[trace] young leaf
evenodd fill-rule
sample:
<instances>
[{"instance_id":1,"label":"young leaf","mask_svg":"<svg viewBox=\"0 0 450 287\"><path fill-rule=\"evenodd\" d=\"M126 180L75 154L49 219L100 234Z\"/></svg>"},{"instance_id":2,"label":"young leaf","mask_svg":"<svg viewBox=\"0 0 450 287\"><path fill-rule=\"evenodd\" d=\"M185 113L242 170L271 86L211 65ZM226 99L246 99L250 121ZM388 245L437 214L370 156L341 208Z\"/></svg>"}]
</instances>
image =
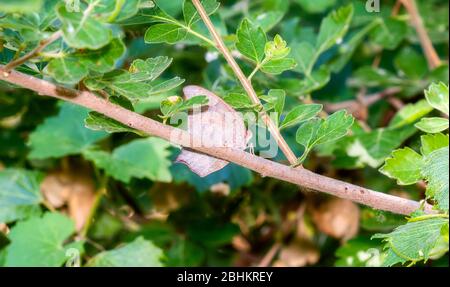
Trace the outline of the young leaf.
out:
<instances>
[{"instance_id":1,"label":"young leaf","mask_svg":"<svg viewBox=\"0 0 450 287\"><path fill-rule=\"evenodd\" d=\"M284 129L298 124L311 119L318 115L322 110L323 106L319 104L305 104L307 105L302 105L298 106L289 112L284 119L280 126L280 129Z\"/></svg>"},{"instance_id":2,"label":"young leaf","mask_svg":"<svg viewBox=\"0 0 450 287\"><path fill-rule=\"evenodd\" d=\"M417 128L424 132L433 134L435 133L439 133L448 129L449 127L449 120L444 118L439 118L436 117L432 118L424 118L414 126L418 127Z\"/></svg>"},{"instance_id":3,"label":"young leaf","mask_svg":"<svg viewBox=\"0 0 450 287\"><path fill-rule=\"evenodd\" d=\"M29 267L33 266L50 267L59 267L69 259L66 256L66 251L75 245L65 245L66 240L75 232L75 225L72 220L58 213L47 213L42 217L35 217L28 220L17 223L11 230L9 237L12 243L6 247L6 257L5 266L14 267ZM29 240L31 235L34 240Z\"/></svg>"},{"instance_id":4,"label":"young leaf","mask_svg":"<svg viewBox=\"0 0 450 287\"><path fill-rule=\"evenodd\" d=\"M284 59L274 59L267 62L262 65L261 70L267 74L278 75L286 71L291 70L295 68L297 64L294 59L286 58Z\"/></svg>"},{"instance_id":5,"label":"young leaf","mask_svg":"<svg viewBox=\"0 0 450 287\"><path fill-rule=\"evenodd\" d=\"M87 159L93 161L98 168L104 169L106 173L116 179L126 183L130 182L132 178L148 179L156 181L167 182L171 181L171 175L169 169L171 162L168 160L169 154L168 150L169 144L162 140L155 138L135 140L114 150L111 154L103 151L89 150L84 151L83 155Z\"/></svg>"},{"instance_id":6,"label":"young leaf","mask_svg":"<svg viewBox=\"0 0 450 287\"><path fill-rule=\"evenodd\" d=\"M6 223L12 222L17 220L29 218L40 213L39 205L43 199L40 190L40 184L43 178L42 174L36 172L17 169L7 169L0 172L0 221Z\"/></svg>"},{"instance_id":7,"label":"young leaf","mask_svg":"<svg viewBox=\"0 0 450 287\"><path fill-rule=\"evenodd\" d=\"M426 100L421 100L416 103L407 105L398 112L389 124L389 128L393 129L398 128L415 123L415 122L428 114L432 111L432 107L428 103Z\"/></svg>"},{"instance_id":8,"label":"young leaf","mask_svg":"<svg viewBox=\"0 0 450 287\"><path fill-rule=\"evenodd\" d=\"M265 32L259 27L254 26L248 19L244 19L237 30L237 34L238 42L236 43L236 47L242 55L259 64L263 61L265 54L265 47L267 40Z\"/></svg>"},{"instance_id":9,"label":"young leaf","mask_svg":"<svg viewBox=\"0 0 450 287\"><path fill-rule=\"evenodd\" d=\"M438 83L440 84L432 84L429 89L425 91L425 95L427 100L431 106L440 111L448 116L449 114L449 87L443 83Z\"/></svg>"},{"instance_id":10,"label":"young leaf","mask_svg":"<svg viewBox=\"0 0 450 287\"><path fill-rule=\"evenodd\" d=\"M103 132L95 132L88 129L83 124L84 118L88 115L88 111L84 108L67 103L61 104L61 110L57 116L49 118L32 133L29 138L29 143L31 150L29 157L33 159L38 159L55 158L82 153L86 149L96 142L108 136Z\"/></svg>"},{"instance_id":11,"label":"young leaf","mask_svg":"<svg viewBox=\"0 0 450 287\"><path fill-rule=\"evenodd\" d=\"M317 132L315 144L321 144L334 141L346 136L354 122L354 118L345 111L339 111L329 116L325 121L323 121L318 131Z\"/></svg>"},{"instance_id":12,"label":"young leaf","mask_svg":"<svg viewBox=\"0 0 450 287\"><path fill-rule=\"evenodd\" d=\"M426 156L439 149L449 146L449 135L445 135L441 133L437 133L439 134L433 134L425 135L421 137L421 142L422 146L421 149L421 153L425 156Z\"/></svg>"},{"instance_id":13,"label":"young leaf","mask_svg":"<svg viewBox=\"0 0 450 287\"><path fill-rule=\"evenodd\" d=\"M405 148L403 149L394 151L391 158L387 159L385 165L379 171L391 178L397 179L398 185L410 185L416 183L422 179L422 169L424 165L424 161L422 156L413 150L409 148Z\"/></svg>"},{"instance_id":14,"label":"young leaf","mask_svg":"<svg viewBox=\"0 0 450 287\"><path fill-rule=\"evenodd\" d=\"M71 47L79 49L90 49L94 50L99 49L107 45L111 41L112 33L110 29L104 24L94 19L92 13L95 7L100 1L94 1L96 2L91 2L87 8L85 8L84 12L68 11L65 4L57 8L57 13L58 17L62 23L62 28L64 39Z\"/></svg>"},{"instance_id":15,"label":"young leaf","mask_svg":"<svg viewBox=\"0 0 450 287\"><path fill-rule=\"evenodd\" d=\"M163 251L157 247L151 242L139 237L134 241L116 249L100 253L90 260L87 265L89 267L163 267L162 260L164 256Z\"/></svg>"}]
</instances>

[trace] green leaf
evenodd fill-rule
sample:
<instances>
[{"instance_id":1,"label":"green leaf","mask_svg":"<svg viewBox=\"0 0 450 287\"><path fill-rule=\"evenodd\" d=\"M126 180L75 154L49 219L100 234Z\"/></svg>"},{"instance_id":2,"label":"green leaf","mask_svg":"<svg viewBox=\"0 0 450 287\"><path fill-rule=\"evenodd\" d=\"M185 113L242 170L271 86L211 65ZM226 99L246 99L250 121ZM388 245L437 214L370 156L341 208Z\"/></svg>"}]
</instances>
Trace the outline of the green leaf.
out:
<instances>
[{"instance_id":1,"label":"green leaf","mask_svg":"<svg viewBox=\"0 0 450 287\"><path fill-rule=\"evenodd\" d=\"M110 29L104 24L93 18L92 14L94 6L98 1L94 2L91 2L87 8L80 10L84 10L84 12L68 11L65 5L61 5L57 10L57 14L62 23L63 36L68 45L74 48L81 49L90 49L95 50L104 47L111 41L112 33Z\"/></svg>"},{"instance_id":2,"label":"green leaf","mask_svg":"<svg viewBox=\"0 0 450 287\"><path fill-rule=\"evenodd\" d=\"M86 77L89 73L89 69L80 61L75 57L68 55L63 57L54 59L48 63L47 70L48 74L52 77L57 81L61 83L68 84L77 84L81 80Z\"/></svg>"},{"instance_id":3,"label":"green leaf","mask_svg":"<svg viewBox=\"0 0 450 287\"><path fill-rule=\"evenodd\" d=\"M381 251L378 243L370 240L369 238L363 237L357 237L345 243L345 244L338 248L335 255L338 258L335 263L335 267L380 267L382 263Z\"/></svg>"},{"instance_id":4,"label":"green leaf","mask_svg":"<svg viewBox=\"0 0 450 287\"><path fill-rule=\"evenodd\" d=\"M182 84L184 80L178 77L162 82L154 83L155 79L157 78L170 66L172 59L165 57L158 57L145 60L135 60L128 71L118 70L112 72L101 76L88 78L84 82L90 89L95 90L103 89L107 88L133 102L140 101L144 101L149 99L149 97L159 95L168 92Z\"/></svg>"},{"instance_id":5,"label":"green leaf","mask_svg":"<svg viewBox=\"0 0 450 287\"><path fill-rule=\"evenodd\" d=\"M63 157L69 155L79 154L90 147L91 145L107 136L107 134L102 132L95 132L88 129L83 124L84 119L88 115L88 111L84 108L67 103L61 105L60 113L57 116L46 119L44 123L39 126L29 137L29 143L31 150L29 157L33 159L42 159Z\"/></svg>"},{"instance_id":6,"label":"green leaf","mask_svg":"<svg viewBox=\"0 0 450 287\"><path fill-rule=\"evenodd\" d=\"M336 0L298 0L294 1L296 2L307 12L313 14L317 14L322 13L336 4Z\"/></svg>"},{"instance_id":7,"label":"green leaf","mask_svg":"<svg viewBox=\"0 0 450 287\"><path fill-rule=\"evenodd\" d=\"M293 46L293 54L295 59L298 64L298 65L295 70L301 73L305 74L309 73L309 70L314 63L315 51L315 49L313 45L308 42L303 42L301 43Z\"/></svg>"},{"instance_id":8,"label":"green leaf","mask_svg":"<svg viewBox=\"0 0 450 287\"><path fill-rule=\"evenodd\" d=\"M388 256L382 265L387 266L391 266L400 263L410 262L415 263L421 261L426 261L433 255L432 250L437 247L442 236L441 232L444 227L448 225L448 219L440 218L430 218L432 219L425 220L413 221L399 227L389 234L377 234L372 238L382 238L386 243L385 247L388 251Z\"/></svg>"},{"instance_id":9,"label":"green leaf","mask_svg":"<svg viewBox=\"0 0 450 287\"><path fill-rule=\"evenodd\" d=\"M43 178L42 174L36 172L17 169L7 169L0 172L0 222L7 223L31 217L40 213L40 209L39 205L43 200L40 190L40 184Z\"/></svg>"},{"instance_id":10,"label":"green leaf","mask_svg":"<svg viewBox=\"0 0 450 287\"><path fill-rule=\"evenodd\" d=\"M395 57L394 61L396 68L408 77L414 79L420 79L428 72L428 68L426 59L420 54L413 49L409 47L402 49L402 51Z\"/></svg>"},{"instance_id":11,"label":"green leaf","mask_svg":"<svg viewBox=\"0 0 450 287\"><path fill-rule=\"evenodd\" d=\"M433 198L437 203L437 207L440 209L448 212L449 208L449 146L442 148L434 151L425 157L425 161L424 165L422 169L422 174L428 183L428 185L426 193L429 198Z\"/></svg>"},{"instance_id":12,"label":"green leaf","mask_svg":"<svg viewBox=\"0 0 450 287\"><path fill-rule=\"evenodd\" d=\"M432 111L432 107L428 103L426 100L421 100L416 103L407 105L398 112L390 123L388 128L399 128L411 124L415 123L415 122L428 114Z\"/></svg>"},{"instance_id":13,"label":"green leaf","mask_svg":"<svg viewBox=\"0 0 450 287\"><path fill-rule=\"evenodd\" d=\"M72 220L58 213L47 213L42 217L35 217L28 220L17 223L11 230L9 237L11 244L6 247L6 259L5 266L12 267L59 267L70 258L66 257L66 252L72 245L65 245L66 240L75 232L75 225Z\"/></svg>"},{"instance_id":14,"label":"green leaf","mask_svg":"<svg viewBox=\"0 0 450 287\"><path fill-rule=\"evenodd\" d=\"M396 49L399 45L405 38L408 32L408 23L403 20L398 20L394 18L389 18L381 23L376 29L372 31L371 36L372 41L377 44L388 50L392 50Z\"/></svg>"},{"instance_id":15,"label":"green leaf","mask_svg":"<svg viewBox=\"0 0 450 287\"><path fill-rule=\"evenodd\" d=\"M322 121L321 125L318 131L317 131L315 143L318 145L337 140L345 136L349 131L354 122L354 118L345 111L339 111L329 116L326 120Z\"/></svg>"},{"instance_id":16,"label":"green leaf","mask_svg":"<svg viewBox=\"0 0 450 287\"><path fill-rule=\"evenodd\" d=\"M267 40L265 32L259 27L254 26L248 19L244 19L237 30L237 34L238 42L236 43L236 47L242 55L259 64L263 61L265 54L265 47Z\"/></svg>"},{"instance_id":17,"label":"green leaf","mask_svg":"<svg viewBox=\"0 0 450 287\"><path fill-rule=\"evenodd\" d=\"M348 5L338 9L337 11L334 11L327 16L322 22L316 44L316 48L319 54L327 50L333 46L340 43L347 32L350 26L353 16L354 10L353 5Z\"/></svg>"},{"instance_id":18,"label":"green leaf","mask_svg":"<svg viewBox=\"0 0 450 287\"><path fill-rule=\"evenodd\" d=\"M147 139L135 140L114 150L111 154L103 151L87 150L83 153L86 159L93 161L98 168L104 169L106 173L116 179L126 183L130 182L132 178L147 179L156 181L171 182L171 175L169 169L171 163L168 158L170 154L168 150L170 145L167 142L157 138L149 138Z\"/></svg>"},{"instance_id":19,"label":"green leaf","mask_svg":"<svg viewBox=\"0 0 450 287\"><path fill-rule=\"evenodd\" d=\"M164 24L157 24L150 27L147 31L144 38L147 43L163 43L174 44L185 39L187 35L187 32L185 28L175 24L162 23Z\"/></svg>"},{"instance_id":20,"label":"green leaf","mask_svg":"<svg viewBox=\"0 0 450 287\"><path fill-rule=\"evenodd\" d=\"M422 144L421 151L424 156L426 156L439 149L449 146L449 135L445 135L441 133L436 133L438 134L433 134L425 135L421 137L421 142Z\"/></svg>"},{"instance_id":21,"label":"green leaf","mask_svg":"<svg viewBox=\"0 0 450 287\"><path fill-rule=\"evenodd\" d=\"M11 13L23 13L38 12L41 8L43 4L43 0L22 0L18 1L16 0L2 0L0 3L0 12Z\"/></svg>"},{"instance_id":22,"label":"green leaf","mask_svg":"<svg viewBox=\"0 0 450 287\"><path fill-rule=\"evenodd\" d=\"M291 70L295 68L297 64L295 60L290 58L286 58L284 59L277 59L271 60L267 62L262 65L261 70L266 73L274 75L278 75L286 71Z\"/></svg>"},{"instance_id":23,"label":"green leaf","mask_svg":"<svg viewBox=\"0 0 450 287\"><path fill-rule=\"evenodd\" d=\"M225 102L232 106L233 108L238 109L250 109L254 107L255 106L251 101L247 95L242 93L230 93L223 98Z\"/></svg>"},{"instance_id":24,"label":"green leaf","mask_svg":"<svg viewBox=\"0 0 450 287\"><path fill-rule=\"evenodd\" d=\"M95 13L100 15L102 21L107 22L115 22L115 23L124 21L132 17L138 13L140 4L141 4L141 0L113 0L115 1L107 0L101 0L101 3L95 7Z\"/></svg>"},{"instance_id":25,"label":"green leaf","mask_svg":"<svg viewBox=\"0 0 450 287\"><path fill-rule=\"evenodd\" d=\"M67 84L76 84L88 75L89 70L100 73L105 73L114 69L117 61L122 57L126 49L123 43L120 39L115 38L108 45L101 49L97 50L87 50L79 51L75 53L66 55L60 58L53 59L47 67L48 74L59 82Z\"/></svg>"},{"instance_id":26,"label":"green leaf","mask_svg":"<svg viewBox=\"0 0 450 287\"><path fill-rule=\"evenodd\" d=\"M162 267L163 252L151 242L140 237L132 242L118 248L114 250L102 252L89 261L87 265L89 267Z\"/></svg>"},{"instance_id":27,"label":"green leaf","mask_svg":"<svg viewBox=\"0 0 450 287\"><path fill-rule=\"evenodd\" d=\"M414 126L418 127L417 128L424 132L429 133L439 133L448 129L449 127L449 120L444 118L440 118L434 117L436 118L424 118Z\"/></svg>"},{"instance_id":28,"label":"green leaf","mask_svg":"<svg viewBox=\"0 0 450 287\"><path fill-rule=\"evenodd\" d=\"M409 126L404 126L406 127L395 129L384 129L386 128L379 129L366 133L358 134L352 142L346 147L346 151L349 156L357 158L357 166L363 166L366 164L374 168L379 167L392 152L394 150L401 146L404 141L416 133L416 128Z\"/></svg>"},{"instance_id":29,"label":"green leaf","mask_svg":"<svg viewBox=\"0 0 450 287\"><path fill-rule=\"evenodd\" d=\"M325 67L323 65L320 69L313 71L311 75L306 75L308 76L297 83L299 83L299 87L296 92L300 95L306 95L312 93L312 92L320 89L327 85L331 79L331 75L329 70Z\"/></svg>"},{"instance_id":30,"label":"green leaf","mask_svg":"<svg viewBox=\"0 0 450 287\"><path fill-rule=\"evenodd\" d=\"M411 149L407 147L407 148L402 149L394 151L391 158L387 159L385 165L379 170L388 177L396 179L399 185L410 185L416 183L422 179L422 174L421 172L424 165L424 161L422 156Z\"/></svg>"},{"instance_id":31,"label":"green leaf","mask_svg":"<svg viewBox=\"0 0 450 287\"><path fill-rule=\"evenodd\" d=\"M427 100L430 104L431 106L440 111L448 116L449 114L449 87L443 83L438 83L440 84L432 84L429 89L425 91L425 95Z\"/></svg>"},{"instance_id":32,"label":"green leaf","mask_svg":"<svg viewBox=\"0 0 450 287\"><path fill-rule=\"evenodd\" d=\"M187 0L185 2L184 0L183 10L185 22L188 27L190 27L200 20L202 19L197 11L197 10L191 2L191 1ZM205 10L208 15L210 15L216 12L220 5L216 0L202 0L201 3Z\"/></svg>"},{"instance_id":33,"label":"green leaf","mask_svg":"<svg viewBox=\"0 0 450 287\"><path fill-rule=\"evenodd\" d=\"M295 108L288 113L284 119L280 126L280 129L284 129L301 123L305 121L307 121L313 118L319 114L322 110L323 106L319 104L308 104L304 105L300 105Z\"/></svg>"},{"instance_id":34,"label":"green leaf","mask_svg":"<svg viewBox=\"0 0 450 287\"><path fill-rule=\"evenodd\" d=\"M329 116L326 120L315 118L308 121L302 125L300 127L297 131L296 140L299 144L305 147L305 151L299 161L301 164L314 146L329 143L337 140L347 135L354 122L354 118L345 111L339 111Z\"/></svg>"}]
</instances>

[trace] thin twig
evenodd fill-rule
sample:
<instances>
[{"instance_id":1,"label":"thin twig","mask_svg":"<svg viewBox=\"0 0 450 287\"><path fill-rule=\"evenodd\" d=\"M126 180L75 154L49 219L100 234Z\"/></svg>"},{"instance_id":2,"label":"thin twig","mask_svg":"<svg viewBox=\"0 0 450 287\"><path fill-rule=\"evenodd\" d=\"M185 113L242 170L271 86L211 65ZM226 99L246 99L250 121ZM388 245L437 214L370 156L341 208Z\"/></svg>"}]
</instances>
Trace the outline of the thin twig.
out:
<instances>
[{"instance_id":1,"label":"thin twig","mask_svg":"<svg viewBox=\"0 0 450 287\"><path fill-rule=\"evenodd\" d=\"M58 32L53 33L50 37L41 41L37 47L28 53L21 57L7 64L4 69L6 73L21 65L25 63L31 59L39 55L39 53L43 51L49 45L54 42L62 36L62 32L60 31L56 31Z\"/></svg>"},{"instance_id":2,"label":"thin twig","mask_svg":"<svg viewBox=\"0 0 450 287\"><path fill-rule=\"evenodd\" d=\"M88 91L78 91L54 84L14 70L6 74L5 67L0 64L0 80L34 91L39 95L52 97L79 105L102 114L144 134L162 138L176 145L182 146L213 157L237 164L261 174L313 190L319 191L369 206L373 208L400 214L408 215L420 208L422 204L418 202L375 191L317 174L305 169L297 169L259 157L236 148L213 147L197 146L192 143L196 142L188 132L168 126L109 102ZM425 205L425 210L429 213L433 213L431 205Z\"/></svg>"},{"instance_id":3,"label":"thin twig","mask_svg":"<svg viewBox=\"0 0 450 287\"><path fill-rule=\"evenodd\" d=\"M441 61L437 53L427 32L422 19L419 13L416 2L415 0L400 0L410 15L412 24L416 30L422 47L426 56L428 63L430 69L435 69L441 65Z\"/></svg>"},{"instance_id":4,"label":"thin twig","mask_svg":"<svg viewBox=\"0 0 450 287\"><path fill-rule=\"evenodd\" d=\"M222 39L208 15L203 6L199 0L192 0L192 1L198 12L213 38L216 44L216 48L221 52L247 93L251 101L256 105L261 106L261 102L252 85L243 72ZM267 113L261 112L261 117L282 151L290 163L293 165L297 163L297 158L296 156L282 136L276 124L275 124Z\"/></svg>"}]
</instances>

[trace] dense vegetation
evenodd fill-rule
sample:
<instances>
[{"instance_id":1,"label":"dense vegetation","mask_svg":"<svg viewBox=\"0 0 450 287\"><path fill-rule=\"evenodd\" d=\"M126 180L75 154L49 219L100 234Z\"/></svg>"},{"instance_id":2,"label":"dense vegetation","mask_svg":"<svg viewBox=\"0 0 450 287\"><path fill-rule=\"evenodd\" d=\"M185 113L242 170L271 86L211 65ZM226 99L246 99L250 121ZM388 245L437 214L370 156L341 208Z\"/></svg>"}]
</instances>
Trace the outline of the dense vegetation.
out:
<instances>
[{"instance_id":1,"label":"dense vegetation","mask_svg":"<svg viewBox=\"0 0 450 287\"><path fill-rule=\"evenodd\" d=\"M341 0L202 0L74 0L0 0L0 266L297 266L448 266L449 239L449 175L448 0L351 1ZM181 149L181 143L164 136L175 127L190 131L198 139L209 128L210 133L225 132L215 126L220 119L211 113L214 108L218 115L226 110L252 132L232 128L233 149ZM188 124L179 124L184 115L191 122L196 121L198 111L211 117L200 134ZM274 165L255 156L265 157L289 167ZM133 111L148 118L135 117ZM244 121L236 111L246 115ZM218 157L212 158L196 151Z\"/></svg>"}]
</instances>

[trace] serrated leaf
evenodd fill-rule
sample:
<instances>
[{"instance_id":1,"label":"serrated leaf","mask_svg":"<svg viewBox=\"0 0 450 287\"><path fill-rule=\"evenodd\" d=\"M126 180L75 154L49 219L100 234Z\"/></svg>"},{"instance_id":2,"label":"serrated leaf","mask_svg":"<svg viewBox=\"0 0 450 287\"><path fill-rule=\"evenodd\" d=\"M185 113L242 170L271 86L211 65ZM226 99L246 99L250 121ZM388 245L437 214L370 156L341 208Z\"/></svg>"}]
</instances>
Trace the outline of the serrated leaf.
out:
<instances>
[{"instance_id":1,"label":"serrated leaf","mask_svg":"<svg viewBox=\"0 0 450 287\"><path fill-rule=\"evenodd\" d=\"M426 193L429 198L433 198L437 203L437 207L440 209L448 212L449 208L449 146L436 150L431 153L425 157L425 161L424 165L422 169L422 174L427 182L428 184Z\"/></svg>"},{"instance_id":2,"label":"serrated leaf","mask_svg":"<svg viewBox=\"0 0 450 287\"><path fill-rule=\"evenodd\" d=\"M185 28L178 25L166 23L157 24L150 27L147 31L144 38L147 43L163 43L174 44L185 39L187 35L187 32Z\"/></svg>"},{"instance_id":3,"label":"serrated leaf","mask_svg":"<svg viewBox=\"0 0 450 287\"><path fill-rule=\"evenodd\" d=\"M66 255L66 251L71 245L64 245L65 241L75 232L75 225L72 220L58 213L47 213L42 217L35 217L28 220L17 223L11 230L9 237L12 243L6 247L6 257L5 266L14 267L59 267L69 259Z\"/></svg>"},{"instance_id":4,"label":"serrated leaf","mask_svg":"<svg viewBox=\"0 0 450 287\"><path fill-rule=\"evenodd\" d=\"M345 111L339 111L329 116L325 121L323 121L317 133L316 138L316 144L321 144L334 141L345 136L349 131L354 122L354 118Z\"/></svg>"},{"instance_id":5,"label":"serrated leaf","mask_svg":"<svg viewBox=\"0 0 450 287\"><path fill-rule=\"evenodd\" d=\"M145 60L138 59L133 62L130 68L130 72L132 73L133 80L138 81L153 81L159 77L163 72L169 68L172 63L173 59L168 57L161 56L161 57L150 58Z\"/></svg>"},{"instance_id":6,"label":"serrated leaf","mask_svg":"<svg viewBox=\"0 0 450 287\"><path fill-rule=\"evenodd\" d=\"M31 149L29 157L33 159L42 159L63 157L69 155L79 154L90 147L91 145L107 136L105 132L95 132L86 128L83 123L84 119L88 114L88 110L84 108L68 103L63 103L57 116L49 118L34 131L29 138L29 145Z\"/></svg>"},{"instance_id":7,"label":"serrated leaf","mask_svg":"<svg viewBox=\"0 0 450 287\"><path fill-rule=\"evenodd\" d=\"M171 163L168 158L170 154L168 150L169 144L161 139L153 138L145 139L135 140L128 144L121 146L110 153L102 151L90 150L86 150L83 154L86 159L93 161L98 168L105 170L106 173L116 179L126 183L130 182L132 178L147 179L156 181L171 182L171 175L169 169Z\"/></svg>"},{"instance_id":8,"label":"serrated leaf","mask_svg":"<svg viewBox=\"0 0 450 287\"><path fill-rule=\"evenodd\" d=\"M238 42L236 43L236 47L241 54L253 61L259 64L263 61L265 54L265 47L267 40L265 32L259 27L253 25L248 19L244 19L241 23L237 31L237 36Z\"/></svg>"},{"instance_id":9,"label":"serrated leaf","mask_svg":"<svg viewBox=\"0 0 450 287\"><path fill-rule=\"evenodd\" d=\"M185 0L184 3L183 7L183 11L185 22L188 27L190 27L200 20L201 20L201 18L197 10L191 2L192 1ZM210 15L216 12L220 5L216 0L202 0L201 3L205 10L208 15Z\"/></svg>"},{"instance_id":10,"label":"serrated leaf","mask_svg":"<svg viewBox=\"0 0 450 287\"><path fill-rule=\"evenodd\" d=\"M425 91L425 95L427 100L431 106L440 111L448 116L449 114L449 87L443 83L438 83L440 84L432 84L429 89Z\"/></svg>"},{"instance_id":11,"label":"serrated leaf","mask_svg":"<svg viewBox=\"0 0 450 287\"><path fill-rule=\"evenodd\" d=\"M99 49L107 45L111 41L112 33L110 29L104 24L93 18L92 13L97 2L91 2L84 12L68 11L66 5L60 5L57 10L57 14L62 23L62 30L64 39L71 47L79 49L85 49L85 48L94 50Z\"/></svg>"},{"instance_id":12,"label":"serrated leaf","mask_svg":"<svg viewBox=\"0 0 450 287\"><path fill-rule=\"evenodd\" d=\"M132 242L113 250L102 252L89 261L87 265L89 267L163 267L162 260L164 256L163 251L151 242L140 237Z\"/></svg>"},{"instance_id":13,"label":"serrated leaf","mask_svg":"<svg viewBox=\"0 0 450 287\"><path fill-rule=\"evenodd\" d=\"M422 179L422 169L424 165L424 161L422 156L413 150L409 148L406 148L394 151L391 158L387 159L385 165L379 170L388 177L396 179L399 185L410 185L416 183Z\"/></svg>"},{"instance_id":14,"label":"serrated leaf","mask_svg":"<svg viewBox=\"0 0 450 287\"><path fill-rule=\"evenodd\" d=\"M88 75L90 69L91 70L100 73L105 73L113 70L117 62L123 55L126 49L122 41L116 38L112 40L110 44L98 50L85 50L63 56L63 57L54 59L50 61L46 71L56 80L61 83L70 84L76 84Z\"/></svg>"},{"instance_id":15,"label":"serrated leaf","mask_svg":"<svg viewBox=\"0 0 450 287\"><path fill-rule=\"evenodd\" d=\"M297 131L296 140L299 144L305 147L305 151L299 161L300 164L305 160L310 151L317 145L321 145L335 141L347 135L354 122L354 118L345 111L339 111L324 119L313 118L301 125Z\"/></svg>"},{"instance_id":16,"label":"serrated leaf","mask_svg":"<svg viewBox=\"0 0 450 287\"><path fill-rule=\"evenodd\" d=\"M449 137L450 136L439 133L435 134L425 135L421 137L421 145L422 143L421 151L424 156L426 156L435 151L442 148L449 146Z\"/></svg>"},{"instance_id":17,"label":"serrated leaf","mask_svg":"<svg viewBox=\"0 0 450 287\"><path fill-rule=\"evenodd\" d=\"M386 249L388 249L388 255L383 264L385 266L391 266L400 263L410 262L415 263L421 261L426 261L430 258L432 250L437 246L441 237L441 231L448 223L448 219L440 218L432 218L432 219L410 222L405 225L399 227L389 234L378 234L373 237L383 239L386 243ZM390 251L393 253L389 255Z\"/></svg>"},{"instance_id":18,"label":"serrated leaf","mask_svg":"<svg viewBox=\"0 0 450 287\"><path fill-rule=\"evenodd\" d=\"M424 118L414 126L418 127L417 128L424 132L433 134L435 133L439 133L448 129L449 127L449 120L444 118L440 118L434 117L436 118Z\"/></svg>"},{"instance_id":19,"label":"serrated leaf","mask_svg":"<svg viewBox=\"0 0 450 287\"><path fill-rule=\"evenodd\" d=\"M280 126L280 129L284 129L301 123L305 121L307 121L313 118L319 114L322 110L323 106L319 104L304 104L306 105L301 105L296 107L287 114Z\"/></svg>"},{"instance_id":20,"label":"serrated leaf","mask_svg":"<svg viewBox=\"0 0 450 287\"><path fill-rule=\"evenodd\" d=\"M350 26L353 16L354 10L352 5L348 5L338 9L338 10L331 13L323 20L320 29L316 44L316 49L321 53L327 50L333 46L340 43L347 32Z\"/></svg>"},{"instance_id":21,"label":"serrated leaf","mask_svg":"<svg viewBox=\"0 0 450 287\"><path fill-rule=\"evenodd\" d=\"M0 222L7 223L31 217L40 213L40 209L39 205L43 200L40 190L40 184L43 178L42 174L36 172L18 169L7 169L0 172Z\"/></svg>"}]
</instances>

